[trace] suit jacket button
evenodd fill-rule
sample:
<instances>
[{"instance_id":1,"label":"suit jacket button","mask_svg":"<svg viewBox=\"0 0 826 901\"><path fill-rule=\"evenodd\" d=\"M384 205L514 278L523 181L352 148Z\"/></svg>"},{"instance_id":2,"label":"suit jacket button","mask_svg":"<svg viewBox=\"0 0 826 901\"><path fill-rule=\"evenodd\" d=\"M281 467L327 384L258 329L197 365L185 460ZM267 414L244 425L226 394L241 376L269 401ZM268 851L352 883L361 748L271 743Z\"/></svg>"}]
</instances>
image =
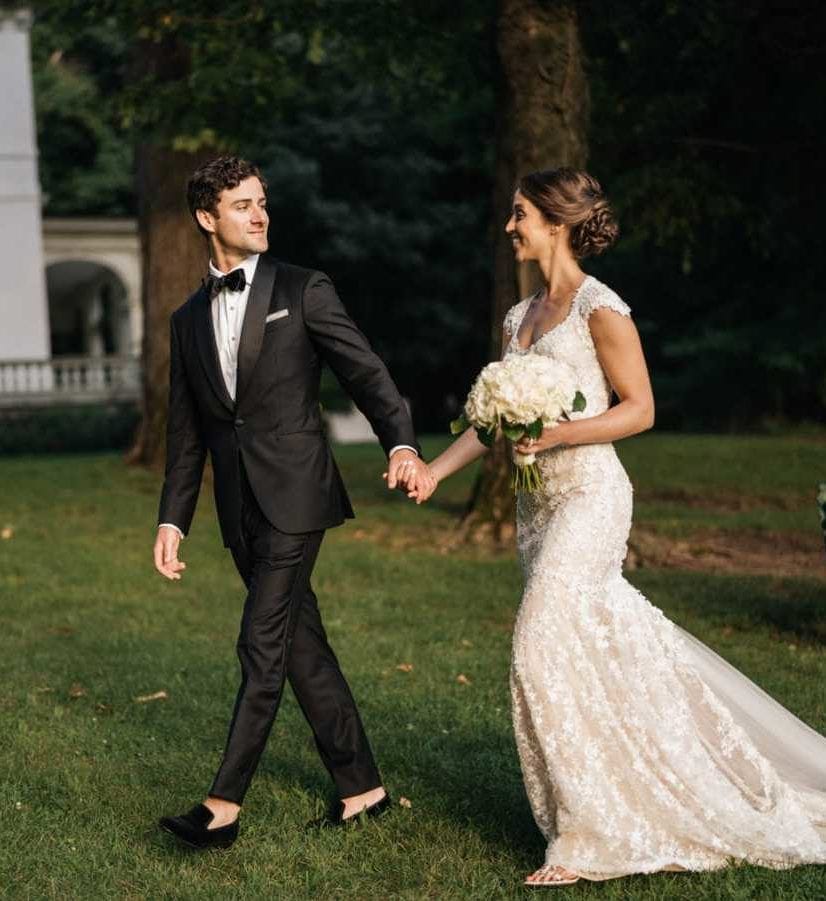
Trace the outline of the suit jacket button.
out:
<instances>
[{"instance_id":1,"label":"suit jacket button","mask_svg":"<svg viewBox=\"0 0 826 901\"><path fill-rule=\"evenodd\" d=\"M240 427L244 425L244 420L241 418L239 418L235 420L235 425L236 427Z\"/></svg>"}]
</instances>

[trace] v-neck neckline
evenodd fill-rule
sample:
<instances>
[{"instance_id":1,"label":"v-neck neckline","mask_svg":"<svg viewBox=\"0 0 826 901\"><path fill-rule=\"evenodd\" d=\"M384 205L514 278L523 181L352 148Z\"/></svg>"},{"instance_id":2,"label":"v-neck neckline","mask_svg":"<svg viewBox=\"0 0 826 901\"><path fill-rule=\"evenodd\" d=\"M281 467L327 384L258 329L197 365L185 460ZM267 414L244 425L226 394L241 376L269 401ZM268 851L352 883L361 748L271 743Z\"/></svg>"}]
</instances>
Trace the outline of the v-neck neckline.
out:
<instances>
[{"instance_id":1,"label":"v-neck neckline","mask_svg":"<svg viewBox=\"0 0 826 901\"><path fill-rule=\"evenodd\" d=\"M526 309L514 334L513 340L517 349L523 352L528 352L546 337L554 332L565 324L570 318L573 312L576 301L584 285L590 277L587 273L572 295L568 311L563 319L541 333L536 339L532 341L526 346L521 345L519 341L518 334L527 311ZM529 304L538 295L538 290L530 299Z\"/></svg>"}]
</instances>

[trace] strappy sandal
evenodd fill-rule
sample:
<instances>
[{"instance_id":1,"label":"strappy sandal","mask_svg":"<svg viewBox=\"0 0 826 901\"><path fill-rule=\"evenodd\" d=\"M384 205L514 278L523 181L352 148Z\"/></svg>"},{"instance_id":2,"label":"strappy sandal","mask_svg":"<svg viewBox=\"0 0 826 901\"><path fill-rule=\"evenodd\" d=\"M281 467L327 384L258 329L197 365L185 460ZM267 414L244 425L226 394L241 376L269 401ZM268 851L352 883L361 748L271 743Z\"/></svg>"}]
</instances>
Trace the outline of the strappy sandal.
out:
<instances>
[{"instance_id":1,"label":"strappy sandal","mask_svg":"<svg viewBox=\"0 0 826 901\"><path fill-rule=\"evenodd\" d=\"M531 887L560 887L574 884L580 880L580 876L572 873L564 867L557 865L545 865L532 874L525 880L524 885Z\"/></svg>"}]
</instances>

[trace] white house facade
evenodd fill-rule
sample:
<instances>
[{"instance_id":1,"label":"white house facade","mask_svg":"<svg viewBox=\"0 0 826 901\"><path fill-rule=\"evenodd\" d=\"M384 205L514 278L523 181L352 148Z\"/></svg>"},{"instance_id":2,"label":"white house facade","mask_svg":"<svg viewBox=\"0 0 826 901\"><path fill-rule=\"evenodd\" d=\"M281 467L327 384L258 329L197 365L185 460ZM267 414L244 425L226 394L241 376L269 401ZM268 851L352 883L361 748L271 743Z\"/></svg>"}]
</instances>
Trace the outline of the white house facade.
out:
<instances>
[{"instance_id":1,"label":"white house facade","mask_svg":"<svg viewBox=\"0 0 826 901\"><path fill-rule=\"evenodd\" d=\"M0 288L0 408L71 402L94 402L137 398L140 384L139 362L142 336L140 243L135 221L126 219L41 219L41 196L38 176L29 41L31 14L27 9L0 10L0 172Z\"/></svg>"}]
</instances>

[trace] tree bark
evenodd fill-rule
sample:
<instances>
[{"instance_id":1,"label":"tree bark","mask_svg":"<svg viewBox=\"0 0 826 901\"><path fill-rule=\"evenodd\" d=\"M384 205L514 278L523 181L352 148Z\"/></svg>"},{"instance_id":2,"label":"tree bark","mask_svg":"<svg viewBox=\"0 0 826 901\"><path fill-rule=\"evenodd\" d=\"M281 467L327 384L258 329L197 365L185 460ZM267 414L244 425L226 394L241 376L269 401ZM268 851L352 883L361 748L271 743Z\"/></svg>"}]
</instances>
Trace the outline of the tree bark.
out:
<instances>
[{"instance_id":1,"label":"tree bark","mask_svg":"<svg viewBox=\"0 0 826 901\"><path fill-rule=\"evenodd\" d=\"M590 102L582 48L580 44L575 3L537 0L498 0L497 45L500 72L497 105L496 166L494 189L494 268L492 310L491 357L496 360L501 354L502 321L507 310L520 298L534 292L541 283L535 264L515 266L511 243L503 229L510 215L513 193L519 176L528 172L565 166L584 167L587 154L587 126ZM510 483L510 449L501 439L487 455L460 530L461 538L474 541L490 539L503 544L513 539L515 501Z\"/></svg>"},{"instance_id":2,"label":"tree bark","mask_svg":"<svg viewBox=\"0 0 826 901\"><path fill-rule=\"evenodd\" d=\"M139 221L143 260L143 417L134 445L129 454L128 461L148 466L157 466L163 461L165 450L165 432L168 396L169 350L169 316L197 287L206 272L207 248L205 240L197 230L186 205L185 190L187 179L198 165L214 154L208 152L192 153L174 150L166 144L142 145L138 151L138 171Z\"/></svg>"},{"instance_id":3,"label":"tree bark","mask_svg":"<svg viewBox=\"0 0 826 901\"><path fill-rule=\"evenodd\" d=\"M207 253L206 243L192 220L187 207L185 192L188 178L200 164L216 154L206 149L194 151L173 149L179 124L171 111L162 108L151 128L152 137L140 143L136 149L136 183L139 206L138 215L142 254L143 336L142 340L143 392L142 420L134 444L127 457L129 462L152 467L159 465L165 457L165 432L168 402L169 358L169 318L172 312L186 300L206 273ZM131 67L136 77L150 73L160 88L186 81L191 69L189 48L174 34L161 31L158 36L137 40L132 54ZM156 11L148 10L139 24L152 31L158 27Z\"/></svg>"}]
</instances>

